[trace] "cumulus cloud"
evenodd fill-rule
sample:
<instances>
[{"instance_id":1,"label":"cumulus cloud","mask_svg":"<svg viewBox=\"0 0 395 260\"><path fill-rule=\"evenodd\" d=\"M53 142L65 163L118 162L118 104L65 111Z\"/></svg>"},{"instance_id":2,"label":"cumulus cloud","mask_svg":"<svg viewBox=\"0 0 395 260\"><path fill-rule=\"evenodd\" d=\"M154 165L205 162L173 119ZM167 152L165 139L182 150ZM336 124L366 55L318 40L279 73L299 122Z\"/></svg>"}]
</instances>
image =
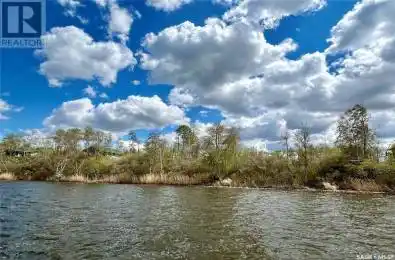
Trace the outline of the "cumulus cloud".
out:
<instances>
[{"instance_id":1,"label":"cumulus cloud","mask_svg":"<svg viewBox=\"0 0 395 260\"><path fill-rule=\"evenodd\" d=\"M169 102L174 105L183 106L193 104L194 100L193 96L186 92L181 89L175 88L173 88L170 93L169 96Z\"/></svg>"},{"instance_id":2,"label":"cumulus cloud","mask_svg":"<svg viewBox=\"0 0 395 260\"><path fill-rule=\"evenodd\" d=\"M395 117L391 111L395 108L395 85L394 81L395 69L395 27L392 16L395 11L395 2L390 0L364 0L356 4L333 28L329 40L329 47L325 52L307 53L294 60L288 59L286 55L298 48L297 44L291 39L286 39L279 44L271 44L266 41L262 26L266 29L275 27L283 17L319 10L325 6L326 0L277 1L243 0L237 1L215 0L231 6L222 18L208 18L201 27L188 21L145 36L142 42L143 51L139 52L141 67L149 72L149 84L165 84L173 86L168 98L171 105L166 107L201 106L219 110L224 118L223 124L239 128L243 142L247 147L257 143L263 149L277 145L282 131L286 129L293 131L306 123L311 126L314 142L323 143L334 138L336 120L343 111L357 103L364 104L372 113L372 125L378 129L378 135L388 140L395 136L394 127ZM113 77L105 77L95 70L84 77L70 73L65 76L49 76L57 73L44 73L53 84L61 84L65 79L82 78L106 80L107 84L113 83L119 70L132 66L137 62L128 60L127 65L115 67ZM191 1L171 1L147 0L147 4L164 11L172 11ZM342 57L331 64L327 64L327 56L338 52L345 52ZM201 124L202 133L206 132L210 124ZM90 110L96 111L97 107L91 105Z\"/></svg>"},{"instance_id":3,"label":"cumulus cloud","mask_svg":"<svg viewBox=\"0 0 395 260\"><path fill-rule=\"evenodd\" d=\"M122 8L117 4L115 2L110 4L110 10L109 31L110 35L114 35L119 38L121 42L125 43L128 41L129 37L129 32L130 32L133 21L133 17L132 16L127 9L123 8Z\"/></svg>"},{"instance_id":4,"label":"cumulus cloud","mask_svg":"<svg viewBox=\"0 0 395 260\"><path fill-rule=\"evenodd\" d=\"M268 142L262 139L252 139L250 140L243 140L241 143L242 146L244 147L253 149L259 151L268 152L267 143Z\"/></svg>"},{"instance_id":5,"label":"cumulus cloud","mask_svg":"<svg viewBox=\"0 0 395 260\"><path fill-rule=\"evenodd\" d=\"M242 128L242 138L254 139L264 136L271 139L278 139L276 122L282 120L286 117L292 119L287 113L297 110L306 109L303 101L310 99L320 101L317 97L324 99L331 96L333 91L330 84L331 77L328 73L324 55L319 53L307 54L295 61L286 59L286 54L294 50L298 47L292 40L288 39L277 45L269 44L260 30L243 21L228 24L218 19L208 19L204 26L196 26L190 22L186 22L180 25L167 28L157 34L148 34L142 44L149 53L141 53L141 66L145 69L150 70L150 83L167 84L175 86L170 93L169 99L172 104L183 105L200 105L220 110L226 119L225 124ZM322 115L314 115L314 111L305 111L297 127L305 119L318 118ZM253 122L248 125L244 124L249 120ZM233 55L236 49L239 55ZM265 120L271 120L270 124Z\"/></svg>"},{"instance_id":6,"label":"cumulus cloud","mask_svg":"<svg viewBox=\"0 0 395 260\"><path fill-rule=\"evenodd\" d=\"M138 144L138 143L129 140L125 140L119 139L117 142L117 148L124 152L129 151L132 149L142 151L144 148L145 144L143 143Z\"/></svg>"},{"instance_id":7,"label":"cumulus cloud","mask_svg":"<svg viewBox=\"0 0 395 260\"><path fill-rule=\"evenodd\" d=\"M212 18L207 20L204 26L196 26L190 22L185 22L179 25L170 27L156 34L151 33L146 35L142 45L150 52L140 54L141 68L151 71L150 84L167 84L194 91L209 91L217 86L253 75L259 75L264 66L276 60L282 59L286 54L296 48L296 44L289 39L278 45L271 45L266 41L262 32L252 28L246 23L240 22L229 25L218 19ZM237 55L234 54L237 49Z\"/></svg>"},{"instance_id":8,"label":"cumulus cloud","mask_svg":"<svg viewBox=\"0 0 395 260\"><path fill-rule=\"evenodd\" d=\"M332 35L329 40L331 44L327 51L328 53L345 50L350 52L344 58L337 63L339 67L334 98L340 105L344 109L344 104L361 102L369 108L378 111L388 109L393 109L395 106L395 84L393 78L395 71L395 37L393 33L395 26L393 22L392 14L395 10L395 2L383 0L377 1L366 0L359 3L349 12L344 16L332 30Z\"/></svg>"},{"instance_id":9,"label":"cumulus cloud","mask_svg":"<svg viewBox=\"0 0 395 260\"><path fill-rule=\"evenodd\" d=\"M168 12L174 11L180 8L184 5L188 4L192 2L192 0L146 0L146 4L149 6L151 6L158 10L160 10Z\"/></svg>"},{"instance_id":10,"label":"cumulus cloud","mask_svg":"<svg viewBox=\"0 0 395 260\"><path fill-rule=\"evenodd\" d=\"M327 52L346 50L354 50L374 44L377 40L380 45L380 41L384 41L389 38L393 38L393 34L395 27L393 20L393 15L395 11L395 2L391 0L365 0L356 4L354 8L345 15L331 30L331 36L328 40L331 44Z\"/></svg>"},{"instance_id":11,"label":"cumulus cloud","mask_svg":"<svg viewBox=\"0 0 395 260\"><path fill-rule=\"evenodd\" d=\"M84 127L89 126L111 132L118 133L126 132L133 129L154 129L163 127L170 124L179 124L188 122L183 110L175 106L165 104L158 96L149 97L135 96L129 96L127 99L94 105L90 99L85 98L64 102L60 107L54 110L51 115L44 120L44 126L50 129L65 127Z\"/></svg>"},{"instance_id":12,"label":"cumulus cloud","mask_svg":"<svg viewBox=\"0 0 395 260\"><path fill-rule=\"evenodd\" d=\"M307 54L295 61L285 58L286 54L295 49L296 45L292 40L288 39L278 45L270 45L265 39L263 33L243 21L228 25L217 19L209 19L203 27L196 26L188 22L168 28L161 32L147 35L143 44L150 54L141 54L141 66L151 71L150 83L170 84L175 86L169 96L170 103L179 104L197 104L219 109L226 115L239 115L256 116L264 113L269 109L282 109L288 107L298 108L299 104L304 109L304 102L297 102L313 98L319 102L316 97L331 97L333 90L330 84L331 77L328 73L324 55L320 53ZM232 55L236 49L239 55Z\"/></svg>"},{"instance_id":13,"label":"cumulus cloud","mask_svg":"<svg viewBox=\"0 0 395 260\"><path fill-rule=\"evenodd\" d=\"M291 15L297 15L306 12L316 11L325 6L327 0L299 0L295 1L285 0L240 0L239 3L224 14L224 19L228 21L247 20L250 22L262 24L266 28L274 28L282 18Z\"/></svg>"},{"instance_id":14,"label":"cumulus cloud","mask_svg":"<svg viewBox=\"0 0 395 260\"><path fill-rule=\"evenodd\" d=\"M177 136L176 132L169 132L171 133L166 133L161 135L161 137L167 144L172 145L176 143L177 137Z\"/></svg>"},{"instance_id":15,"label":"cumulus cloud","mask_svg":"<svg viewBox=\"0 0 395 260\"><path fill-rule=\"evenodd\" d=\"M92 86L89 86L83 90L83 93L87 96L91 98L95 98L97 96L97 92L95 90Z\"/></svg>"},{"instance_id":16,"label":"cumulus cloud","mask_svg":"<svg viewBox=\"0 0 395 260\"><path fill-rule=\"evenodd\" d=\"M170 102L180 105L199 105L220 110L224 118L225 125L239 127L243 141L254 140L262 140L272 145L278 143L282 129L297 130L303 123L311 126L314 141L324 143L329 139L333 139L336 119L348 108L358 103L365 105L372 113L376 125L381 125L383 129L379 134L384 137L395 136L395 132L391 130L392 114L382 114L378 112L395 108L395 84L393 78L395 74L395 40L393 34L395 29L392 17L394 2L385 0L375 1L366 0L358 4L340 20L332 30L330 46L326 52L307 53L294 60L287 59L286 55L297 48L297 44L288 38L278 45L269 44L260 29L253 24L252 20L267 19L276 22L284 16L322 8L324 1L241 1L223 16L228 21L212 18L208 19L202 27L189 22L167 28L160 32L147 34L143 42L146 52L140 54L141 66L150 72L150 84L166 84L174 86L169 96ZM349 53L330 65L326 60L328 54L345 50ZM331 70L336 63L335 73Z\"/></svg>"},{"instance_id":17,"label":"cumulus cloud","mask_svg":"<svg viewBox=\"0 0 395 260\"><path fill-rule=\"evenodd\" d=\"M63 81L75 79L90 80L98 79L102 85L107 86L116 82L118 72L127 68L132 68L137 63L131 50L120 44L111 41L107 42L96 42L87 34L82 30L73 26L57 27L53 28L46 34L41 37L45 44L43 50L37 50L35 53L45 59L40 65L40 73L46 76L52 86L61 86Z\"/></svg>"}]
</instances>

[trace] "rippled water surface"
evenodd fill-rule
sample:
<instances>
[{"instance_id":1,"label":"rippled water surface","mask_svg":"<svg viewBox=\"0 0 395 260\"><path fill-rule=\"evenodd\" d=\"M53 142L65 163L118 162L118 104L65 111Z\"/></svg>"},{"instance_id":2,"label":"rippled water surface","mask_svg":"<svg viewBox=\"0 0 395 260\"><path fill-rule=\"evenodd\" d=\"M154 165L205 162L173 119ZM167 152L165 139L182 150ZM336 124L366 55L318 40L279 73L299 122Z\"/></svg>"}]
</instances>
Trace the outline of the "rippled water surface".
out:
<instances>
[{"instance_id":1,"label":"rippled water surface","mask_svg":"<svg viewBox=\"0 0 395 260\"><path fill-rule=\"evenodd\" d=\"M395 254L395 196L277 191L192 187L60 184L23 182L0 182L0 259L271 259L357 259L357 255L376 254L389 256Z\"/></svg>"}]
</instances>

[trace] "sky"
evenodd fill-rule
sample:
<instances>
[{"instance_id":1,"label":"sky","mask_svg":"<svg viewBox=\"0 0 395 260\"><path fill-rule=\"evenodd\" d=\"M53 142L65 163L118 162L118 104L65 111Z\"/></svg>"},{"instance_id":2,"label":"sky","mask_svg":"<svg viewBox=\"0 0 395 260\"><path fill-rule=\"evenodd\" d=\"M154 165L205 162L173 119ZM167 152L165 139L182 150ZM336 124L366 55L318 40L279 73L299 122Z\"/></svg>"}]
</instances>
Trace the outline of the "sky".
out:
<instances>
[{"instance_id":1,"label":"sky","mask_svg":"<svg viewBox=\"0 0 395 260\"><path fill-rule=\"evenodd\" d=\"M130 130L135 130L140 138L145 139L150 131L160 131L169 141L174 140L176 125L187 124L195 127L199 135L204 136L211 125L219 122L239 129L244 146L271 150L280 148L279 139L286 130L295 131L305 124L311 128L314 142L329 143L334 141L337 120L344 111L356 104L363 104L370 112L372 125L383 142L391 142L395 137L395 18L395 1L388 0L116 0L46 0L46 31L40 38L45 44L42 49L0 49L0 136L15 132L49 135L59 128L83 127L90 126L110 133L121 139Z\"/></svg>"}]
</instances>

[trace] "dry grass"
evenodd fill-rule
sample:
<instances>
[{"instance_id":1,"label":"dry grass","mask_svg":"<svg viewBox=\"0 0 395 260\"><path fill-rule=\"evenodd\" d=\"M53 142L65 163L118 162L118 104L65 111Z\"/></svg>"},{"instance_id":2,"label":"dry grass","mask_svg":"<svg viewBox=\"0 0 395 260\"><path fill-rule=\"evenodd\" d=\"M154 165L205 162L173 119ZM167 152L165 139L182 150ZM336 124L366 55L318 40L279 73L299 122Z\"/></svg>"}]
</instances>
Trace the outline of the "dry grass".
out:
<instances>
[{"instance_id":1,"label":"dry grass","mask_svg":"<svg viewBox=\"0 0 395 260\"><path fill-rule=\"evenodd\" d=\"M98 178L92 179L80 174L76 175L75 175L64 177L59 181L63 182L67 182L84 183L120 183L120 178L118 175L114 175L108 176L102 178Z\"/></svg>"},{"instance_id":2,"label":"dry grass","mask_svg":"<svg viewBox=\"0 0 395 260\"><path fill-rule=\"evenodd\" d=\"M179 185L194 185L201 184L203 180L201 177L191 177L184 175L176 175L156 174L148 174L141 176L139 179L139 183L142 184L158 184Z\"/></svg>"},{"instance_id":3,"label":"dry grass","mask_svg":"<svg viewBox=\"0 0 395 260\"><path fill-rule=\"evenodd\" d=\"M148 174L140 176L136 176L128 175L122 174L124 175L113 175L107 176L100 178L91 179L83 175L74 175L65 177L60 180L62 182L88 183L111 183L118 184L116 183L133 184L154 184L177 185L196 185L204 183L205 179L201 176L195 177L191 177L184 175L178 175L156 174Z\"/></svg>"},{"instance_id":4,"label":"dry grass","mask_svg":"<svg viewBox=\"0 0 395 260\"><path fill-rule=\"evenodd\" d=\"M381 192L383 191L383 187L379 185L373 180L368 180L356 179L354 178L350 180L348 184L349 184L351 189L358 191Z\"/></svg>"},{"instance_id":5,"label":"dry grass","mask_svg":"<svg viewBox=\"0 0 395 260\"><path fill-rule=\"evenodd\" d=\"M0 173L0 180L4 180L9 181L17 180L16 176L14 174L10 173Z\"/></svg>"},{"instance_id":6,"label":"dry grass","mask_svg":"<svg viewBox=\"0 0 395 260\"><path fill-rule=\"evenodd\" d=\"M82 175L74 175L70 176L64 177L59 181L66 182L76 182L85 183L89 183L90 181L86 176Z\"/></svg>"}]
</instances>

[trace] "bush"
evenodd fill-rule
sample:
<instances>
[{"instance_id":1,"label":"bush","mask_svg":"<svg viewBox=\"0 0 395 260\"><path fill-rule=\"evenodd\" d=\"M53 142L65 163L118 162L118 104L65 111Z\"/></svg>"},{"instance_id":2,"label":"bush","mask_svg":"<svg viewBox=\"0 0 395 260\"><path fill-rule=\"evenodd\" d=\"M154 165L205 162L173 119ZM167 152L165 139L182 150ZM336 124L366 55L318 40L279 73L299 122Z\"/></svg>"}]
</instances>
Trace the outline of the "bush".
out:
<instances>
[{"instance_id":1,"label":"bush","mask_svg":"<svg viewBox=\"0 0 395 260\"><path fill-rule=\"evenodd\" d=\"M81 161L77 161L73 163L76 165L76 169L80 168L79 172L74 172L71 174L79 174L81 173L91 179L93 179L105 176L110 174L110 170L113 163L112 161L105 157L91 157Z\"/></svg>"},{"instance_id":2,"label":"bush","mask_svg":"<svg viewBox=\"0 0 395 260\"><path fill-rule=\"evenodd\" d=\"M347 178L347 174L349 170L347 166L347 159L343 155L339 153L335 153L324 157L320 160L316 167L317 167L317 177L321 179L326 181L338 183L343 181Z\"/></svg>"}]
</instances>

